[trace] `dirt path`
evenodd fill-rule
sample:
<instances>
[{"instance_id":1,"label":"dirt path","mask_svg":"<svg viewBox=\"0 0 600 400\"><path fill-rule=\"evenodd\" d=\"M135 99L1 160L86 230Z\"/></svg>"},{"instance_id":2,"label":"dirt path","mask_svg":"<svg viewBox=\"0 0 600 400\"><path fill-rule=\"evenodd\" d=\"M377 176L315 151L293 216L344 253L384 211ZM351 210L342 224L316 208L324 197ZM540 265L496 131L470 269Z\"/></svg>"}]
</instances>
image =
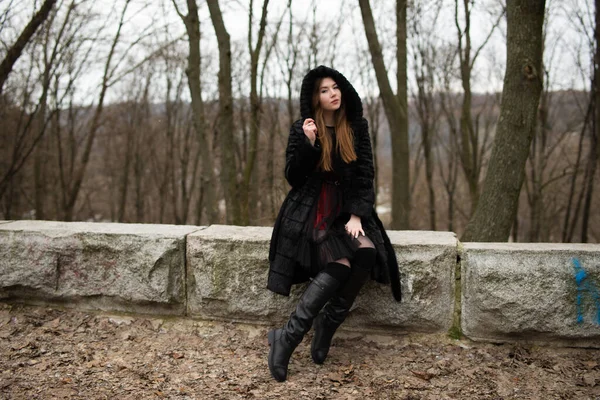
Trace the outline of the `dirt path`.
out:
<instances>
[{"instance_id":1,"label":"dirt path","mask_svg":"<svg viewBox=\"0 0 600 400\"><path fill-rule=\"evenodd\" d=\"M346 333L335 341L329 359L321 366L313 364L310 357L310 334L293 355L288 382L278 384L270 377L266 362L266 327L205 322L182 319L165 320L142 317L113 316L36 307L0 304L0 399L237 399L464 399L600 399L600 350L529 348L508 345L500 346L452 340L437 336L407 337L363 336Z\"/></svg>"}]
</instances>

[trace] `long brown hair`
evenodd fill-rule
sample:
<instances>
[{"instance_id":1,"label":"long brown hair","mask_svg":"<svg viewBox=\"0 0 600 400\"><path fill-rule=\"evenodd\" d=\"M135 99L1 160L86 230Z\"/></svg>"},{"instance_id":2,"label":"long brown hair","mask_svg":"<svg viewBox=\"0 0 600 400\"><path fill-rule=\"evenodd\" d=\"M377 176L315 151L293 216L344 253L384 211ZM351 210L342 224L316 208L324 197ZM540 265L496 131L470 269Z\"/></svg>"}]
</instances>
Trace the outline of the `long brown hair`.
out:
<instances>
[{"instance_id":1,"label":"long brown hair","mask_svg":"<svg viewBox=\"0 0 600 400\"><path fill-rule=\"evenodd\" d=\"M314 87L312 101L314 116L317 128L317 135L320 141L322 151L319 166L322 170L329 171L333 171L332 159L331 155L332 151L332 139L331 135L326 127L322 109L319 104L320 92L320 87L323 77L316 80ZM336 151L340 154L343 161L349 163L357 159L356 153L354 147L354 137L352 129L346 118L344 97L342 95L340 108L335 111L335 134L337 139L336 144Z\"/></svg>"}]
</instances>

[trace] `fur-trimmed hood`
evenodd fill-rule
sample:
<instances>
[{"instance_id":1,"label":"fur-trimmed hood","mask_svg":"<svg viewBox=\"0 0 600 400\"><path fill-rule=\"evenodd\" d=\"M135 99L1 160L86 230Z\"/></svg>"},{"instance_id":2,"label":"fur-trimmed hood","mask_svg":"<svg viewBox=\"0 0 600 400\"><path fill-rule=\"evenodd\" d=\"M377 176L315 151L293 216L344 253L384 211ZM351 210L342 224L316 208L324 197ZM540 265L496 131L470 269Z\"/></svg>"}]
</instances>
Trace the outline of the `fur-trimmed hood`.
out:
<instances>
[{"instance_id":1,"label":"fur-trimmed hood","mask_svg":"<svg viewBox=\"0 0 600 400\"><path fill-rule=\"evenodd\" d=\"M324 77L330 77L335 81L340 89L342 96L342 102L345 106L347 118L349 122L361 121L363 114L362 101L354 88L344 76L337 70L321 65L308 72L304 78L301 86L300 101L301 115L303 119L310 118L314 118L314 111L312 108L312 98L314 86L317 79Z\"/></svg>"}]
</instances>

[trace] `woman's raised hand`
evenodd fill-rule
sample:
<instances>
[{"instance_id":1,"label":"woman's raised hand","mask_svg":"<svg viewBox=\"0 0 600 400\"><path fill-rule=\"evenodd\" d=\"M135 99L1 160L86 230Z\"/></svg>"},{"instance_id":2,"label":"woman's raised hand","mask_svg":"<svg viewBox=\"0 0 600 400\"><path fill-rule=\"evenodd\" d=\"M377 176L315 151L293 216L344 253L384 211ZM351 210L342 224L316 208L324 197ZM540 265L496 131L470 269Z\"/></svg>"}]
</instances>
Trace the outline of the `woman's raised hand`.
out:
<instances>
[{"instance_id":1,"label":"woman's raised hand","mask_svg":"<svg viewBox=\"0 0 600 400\"><path fill-rule=\"evenodd\" d=\"M308 118L304 121L303 126L303 130L305 134L308 138L312 145L314 145L316 139L317 129L314 119Z\"/></svg>"}]
</instances>

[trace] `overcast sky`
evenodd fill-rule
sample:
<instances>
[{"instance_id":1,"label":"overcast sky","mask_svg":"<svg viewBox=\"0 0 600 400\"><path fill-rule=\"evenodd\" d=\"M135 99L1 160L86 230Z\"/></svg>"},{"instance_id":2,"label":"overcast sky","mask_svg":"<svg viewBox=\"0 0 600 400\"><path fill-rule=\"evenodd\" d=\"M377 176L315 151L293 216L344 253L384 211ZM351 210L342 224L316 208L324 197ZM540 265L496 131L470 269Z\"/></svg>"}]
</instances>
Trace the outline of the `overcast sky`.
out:
<instances>
[{"instance_id":1,"label":"overcast sky","mask_svg":"<svg viewBox=\"0 0 600 400\"><path fill-rule=\"evenodd\" d=\"M583 18L588 29L582 28L575 12L594 17L592 0L547 0L547 8L549 12L545 58L551 72L550 80L553 90L575 88L580 89L588 87L589 76L582 74L578 63L589 66L589 55L586 35L590 35L593 21ZM342 29L337 38L334 54L322 54L324 64L334 55L335 66L353 82L361 94L370 90L360 85L356 68L368 68L372 75L372 66L368 63L358 67L356 53L358 48L367 49L358 0L292 0L293 18L299 24L303 21L313 21L313 5L317 4L316 18L319 31L326 36L341 19ZM128 21L123 30L125 42L134 42L141 33L153 30L166 32L152 36L141 45L134 46L122 68L126 68L147 56L153 49L153 43L166 36L175 37L183 35L185 31L183 24L176 13L172 0L133 0L127 13ZM505 54L505 21L502 22L482 52L474 68L473 90L479 92L501 91L504 72ZM371 1L391 81L395 78L394 48L395 1L390 0ZM425 6L426 10L421 22L425 31L438 43L451 45L457 43L454 19L454 0L444 0L438 22L431 28L428 20L435 10L426 8L434 4L432 0L415 0L413 4ZM220 0L226 27L230 34L233 48L245 49L247 45L248 17L248 0ZM474 2L471 33L474 48L478 47L488 34L497 14L498 0L481 0ZM212 55L212 60L207 61L213 70L207 72L209 91L216 89L217 46L207 7L204 1L199 1L201 18L202 50L204 55ZM109 17L114 31L124 0L102 0L89 3L93 11ZM81 91L83 97L92 96L100 80L102 60L99 56L97 67L90 68ZM275 23L285 10L288 0L271 0L269 6L269 31L273 31ZM28 2L0 0L0 13L11 2L14 14L27 17ZM109 93L109 101L118 100L127 88L120 89L116 86ZM254 0L256 26L261 14L262 0ZM6 42L10 42L16 31L2 30L0 36ZM182 11L186 11L185 0L176 0ZM247 57L247 53L240 50L239 57ZM280 32L280 39L285 40L285 35ZM234 64L244 65L234 58ZM273 74L277 74L277 68L271 68ZM409 80L413 76L409 70ZM90 25L89 30L97 29ZM186 49L182 41L181 48Z\"/></svg>"},{"instance_id":2,"label":"overcast sky","mask_svg":"<svg viewBox=\"0 0 600 400\"><path fill-rule=\"evenodd\" d=\"M577 32L576 11L593 10L592 0L547 0L548 17L546 61L553 73L551 80L554 89L559 89L575 87L582 88L589 84L578 72L577 62L583 61L579 57L588 55L586 39L581 32ZM344 73L344 58L354 52L356 40L360 40L366 43L358 1L354 0L317 0L317 18L320 28L324 32L341 18L345 19L336 50L339 54L336 67ZM503 22L492 37L477 62L473 79L473 90L481 92L501 90L504 71L505 55L505 22ZM221 1L224 12L225 23L233 41L246 46L248 26L248 1ZM478 47L487 35L493 23L498 0L482 0L474 2L471 33L474 48ZM391 0L383 1L379 0L372 3L382 45L387 54L393 55L395 43L385 38L381 31L386 30L393 35L395 1ZM168 22L173 32L183 32L183 27L171 4L171 0L164 0L167 6L159 10L159 6L147 8L139 14L136 24L141 27L148 23L151 16L160 15L158 19L161 23ZM432 33L441 41L456 43L456 28L454 22L454 0L445 0L440 17ZM216 51L216 43L207 7L202 0L200 8L205 51ZM294 18L298 21L311 20L313 0L293 0L292 4ZM269 20L272 27L285 9L288 0L271 0L269 7ZM263 1L255 0L254 5L255 21L259 19ZM394 78L395 65L387 60L390 78ZM426 0L416 0L415 4L426 5L433 2ZM185 9L184 0L177 0L181 5L181 9ZM142 0L136 0L139 6Z\"/></svg>"}]
</instances>

